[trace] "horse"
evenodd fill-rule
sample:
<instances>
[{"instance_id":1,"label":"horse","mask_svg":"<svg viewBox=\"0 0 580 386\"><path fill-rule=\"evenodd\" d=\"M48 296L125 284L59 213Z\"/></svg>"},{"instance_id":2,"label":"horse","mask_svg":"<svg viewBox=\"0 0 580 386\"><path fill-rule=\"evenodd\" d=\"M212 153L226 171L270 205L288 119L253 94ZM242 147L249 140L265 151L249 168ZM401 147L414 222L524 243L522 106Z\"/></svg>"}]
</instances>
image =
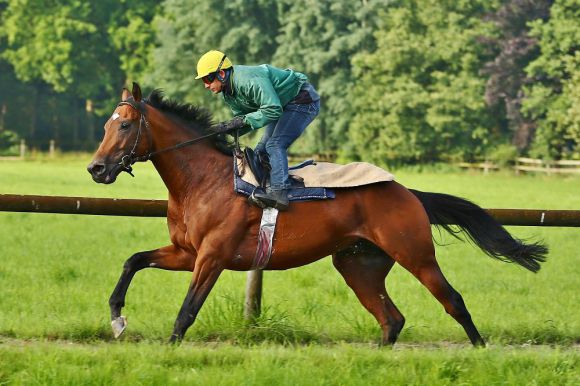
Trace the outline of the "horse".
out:
<instances>
[{"instance_id":1,"label":"horse","mask_svg":"<svg viewBox=\"0 0 580 386\"><path fill-rule=\"evenodd\" d=\"M123 89L120 102L105 125L104 137L87 169L96 183L111 184L123 170L131 174L133 163L151 160L168 190L167 220L171 244L157 249L135 253L125 262L120 278L109 300L113 330L116 338L124 331L126 324L121 312L131 280L138 271L147 268L193 272L191 282L174 324L170 342L180 343L223 270L251 271L257 244L262 209L249 204L245 197L234 192L232 182L234 177L232 152L227 150L225 136L213 134L211 114L202 108L170 100L156 89L144 100L140 86L134 83L131 91ZM437 225L457 237L462 233L484 252L493 258L517 264L533 272L538 271L549 250L542 242L526 243L513 237L483 209L470 201L451 195L407 189L395 180L351 188L335 189L335 199L292 203L288 211L280 212L271 257L264 270L284 270L306 265L332 255L332 263L366 309L374 316L382 330L381 344L394 345L405 323L405 318L388 295L384 282L395 262L410 272L442 305L445 311L461 325L474 346L485 346L484 340L477 329L461 296L445 278L436 260L431 225Z\"/></svg>"}]
</instances>

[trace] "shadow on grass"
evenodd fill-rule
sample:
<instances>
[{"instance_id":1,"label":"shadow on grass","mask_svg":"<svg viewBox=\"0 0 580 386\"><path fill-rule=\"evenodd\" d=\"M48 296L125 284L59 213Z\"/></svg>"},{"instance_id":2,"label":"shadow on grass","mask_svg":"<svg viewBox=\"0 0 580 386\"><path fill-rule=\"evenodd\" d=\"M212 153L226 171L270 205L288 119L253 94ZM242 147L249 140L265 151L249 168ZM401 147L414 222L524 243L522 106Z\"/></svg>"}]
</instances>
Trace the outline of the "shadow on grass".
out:
<instances>
[{"instance_id":1,"label":"shadow on grass","mask_svg":"<svg viewBox=\"0 0 580 386\"><path fill-rule=\"evenodd\" d=\"M555 327L545 327L543 328L522 328L510 330L505 330L493 333L489 336L488 340L493 343L500 344L518 344L541 345L557 345L570 346L580 344L580 336L566 334Z\"/></svg>"},{"instance_id":2,"label":"shadow on grass","mask_svg":"<svg viewBox=\"0 0 580 386\"><path fill-rule=\"evenodd\" d=\"M330 336L299 325L284 313L278 311L267 310L251 323L241 317L207 326L207 322L199 328L192 327L184 340L185 344L208 343L224 343L246 347L268 343L285 346L306 345L320 345L324 346L345 343L378 346L380 338L379 328L375 339L369 339L355 333L337 332ZM115 339L109 326L105 325L97 327L79 326L66 330L48 332L41 335L24 336L12 330L0 331L0 339L33 340L64 341L78 343L118 342L135 343L144 342L167 343L171 331L167 331L167 337L149 336L144 331L132 331L128 329L120 339ZM571 346L580 344L580 337L568 334L552 326L542 328L519 328L508 330L499 330L485 336L487 343L495 346L510 345L546 345ZM468 340L444 341L420 334L416 336L405 334L404 339L400 339L398 346L414 346L443 347L451 345L469 346Z\"/></svg>"},{"instance_id":3,"label":"shadow on grass","mask_svg":"<svg viewBox=\"0 0 580 386\"><path fill-rule=\"evenodd\" d=\"M95 328L87 326L77 327L73 329L56 332L50 332L41 337L48 340L64 340L79 343L110 342L119 341L115 339L109 326L102 326ZM125 341L134 343L143 341L145 338L141 333L130 333L122 339Z\"/></svg>"}]
</instances>

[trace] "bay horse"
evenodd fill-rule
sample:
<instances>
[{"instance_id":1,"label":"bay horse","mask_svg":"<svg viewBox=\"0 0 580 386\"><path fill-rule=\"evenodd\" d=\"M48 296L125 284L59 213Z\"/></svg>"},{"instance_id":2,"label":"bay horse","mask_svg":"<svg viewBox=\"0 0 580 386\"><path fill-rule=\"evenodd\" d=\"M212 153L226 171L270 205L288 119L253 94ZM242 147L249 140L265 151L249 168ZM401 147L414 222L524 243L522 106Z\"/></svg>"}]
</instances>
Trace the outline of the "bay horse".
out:
<instances>
[{"instance_id":1,"label":"bay horse","mask_svg":"<svg viewBox=\"0 0 580 386\"><path fill-rule=\"evenodd\" d=\"M168 207L167 220L171 244L158 249L136 253L125 262L121 276L109 300L113 329L117 337L125 329L125 321L121 314L129 284L137 271L148 267L193 272L191 283L175 322L170 342L180 342L194 321L204 302L223 270L247 271L251 269L256 249L262 210L248 204L246 198L233 191L233 161L231 153L224 152L224 138L211 133L211 114L194 106L167 100L157 89L145 100L138 84L133 84L132 91L123 90L120 102L105 125L105 136L88 168L94 182L112 184L123 170L130 173L135 162L151 160L168 189ZM549 250L540 243L526 243L514 238L483 209L468 201L451 195L410 190L394 181L352 188L335 189L335 199L290 204L289 211L279 213L272 256L265 270L282 270L307 265L331 254L333 264L362 304L377 320L382 330L382 344L394 344L406 320L386 292L385 279L396 261L422 283L463 328L474 346L485 346L484 340L476 328L461 296L446 280L436 260L430 224L437 224L456 237L460 230L489 256L517 264L536 273Z\"/></svg>"}]
</instances>

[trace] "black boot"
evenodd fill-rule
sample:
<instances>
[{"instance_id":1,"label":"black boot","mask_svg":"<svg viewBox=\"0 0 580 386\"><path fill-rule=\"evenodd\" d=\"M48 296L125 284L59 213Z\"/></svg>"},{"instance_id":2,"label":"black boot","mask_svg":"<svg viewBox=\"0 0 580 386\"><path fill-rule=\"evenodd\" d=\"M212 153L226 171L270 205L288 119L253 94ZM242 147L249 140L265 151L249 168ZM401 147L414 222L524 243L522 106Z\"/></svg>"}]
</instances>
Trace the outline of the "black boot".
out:
<instances>
[{"instance_id":1,"label":"black boot","mask_svg":"<svg viewBox=\"0 0 580 386\"><path fill-rule=\"evenodd\" d=\"M253 197L257 199L263 203L268 207L272 207L277 209L280 211L284 211L288 209L289 204L288 193L288 189L278 190L271 190L265 191L261 189L256 189L253 194Z\"/></svg>"},{"instance_id":2,"label":"black boot","mask_svg":"<svg viewBox=\"0 0 580 386\"><path fill-rule=\"evenodd\" d=\"M248 201L250 204L258 207L264 209L268 206L267 205L259 199L255 197L256 192L257 193L266 194L264 189L260 187L258 187L254 189L254 191L248 197Z\"/></svg>"}]
</instances>

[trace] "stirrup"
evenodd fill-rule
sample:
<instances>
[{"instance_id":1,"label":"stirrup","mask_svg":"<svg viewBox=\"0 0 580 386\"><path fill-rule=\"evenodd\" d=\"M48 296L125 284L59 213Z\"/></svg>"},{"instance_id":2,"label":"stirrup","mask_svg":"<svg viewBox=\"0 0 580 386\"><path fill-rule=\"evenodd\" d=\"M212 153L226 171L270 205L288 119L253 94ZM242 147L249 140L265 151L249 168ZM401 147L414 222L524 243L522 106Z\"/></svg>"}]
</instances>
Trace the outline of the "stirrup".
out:
<instances>
[{"instance_id":1,"label":"stirrup","mask_svg":"<svg viewBox=\"0 0 580 386\"><path fill-rule=\"evenodd\" d=\"M260 201L268 207L270 207L283 211L287 210L289 206L289 201L287 195L288 191L286 188L282 191L271 192L266 192L260 189L260 190L256 189L252 195L256 199ZM258 194L256 196L256 190ZM275 197L279 195L281 197Z\"/></svg>"},{"instance_id":2,"label":"stirrup","mask_svg":"<svg viewBox=\"0 0 580 386\"><path fill-rule=\"evenodd\" d=\"M265 203L255 196L254 194L257 189L253 189L255 190L248 196L248 201L250 204L258 207L264 209L268 207Z\"/></svg>"}]
</instances>

